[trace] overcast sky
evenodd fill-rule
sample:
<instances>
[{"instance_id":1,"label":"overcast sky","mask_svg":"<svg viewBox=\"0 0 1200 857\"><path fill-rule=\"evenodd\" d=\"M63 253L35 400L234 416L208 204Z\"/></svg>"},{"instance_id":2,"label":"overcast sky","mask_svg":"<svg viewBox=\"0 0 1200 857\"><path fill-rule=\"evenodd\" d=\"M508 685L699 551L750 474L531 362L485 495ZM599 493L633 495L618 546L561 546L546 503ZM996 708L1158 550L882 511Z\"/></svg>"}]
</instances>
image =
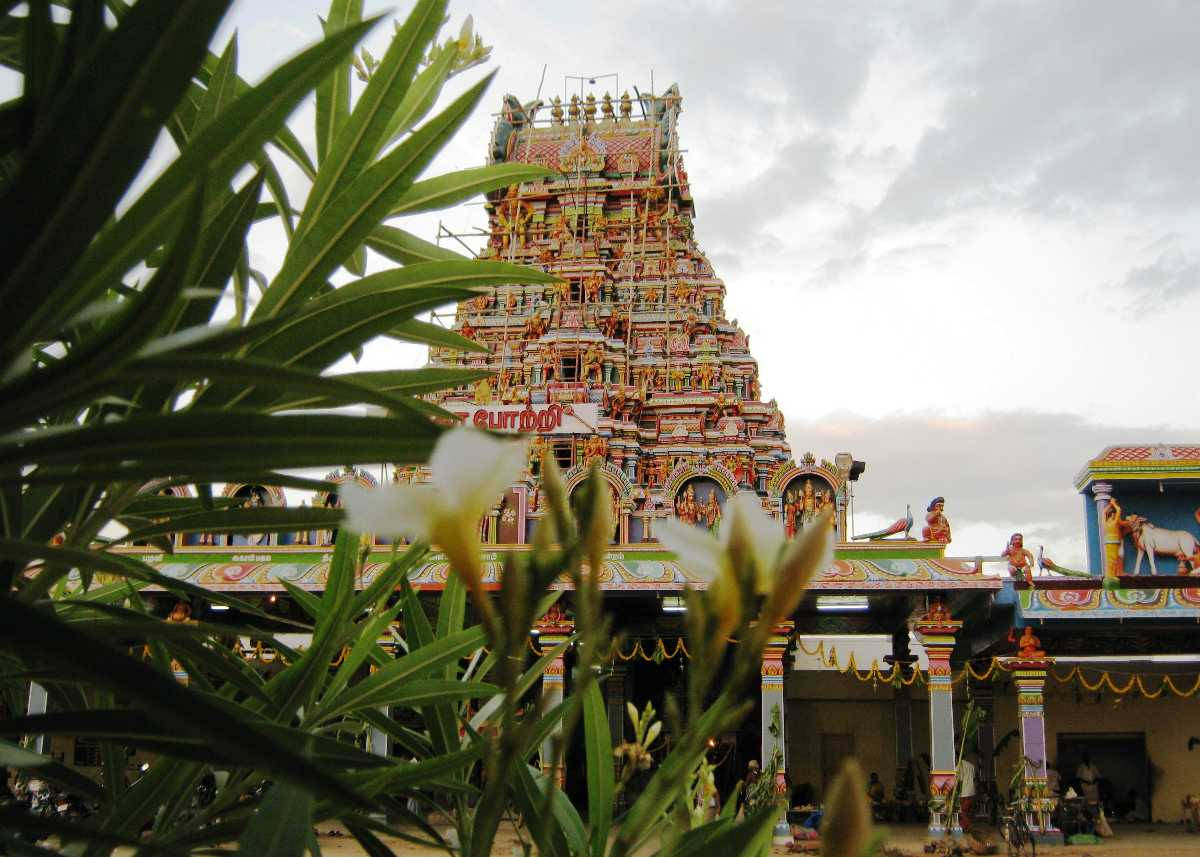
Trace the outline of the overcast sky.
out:
<instances>
[{"instance_id":1,"label":"overcast sky","mask_svg":"<svg viewBox=\"0 0 1200 857\"><path fill-rule=\"evenodd\" d=\"M856 490L856 522L861 532L944 493L955 536L951 554L997 553L1014 528L1064 563L1082 562L1082 505L1071 484L1072 475L1106 444L1200 438L1200 336L1200 2L919 3L785 2L671 4L612 1L604 6L509 2L452 3L451 33L470 12L500 71L484 105L430 172L482 164L495 108L506 91L533 100L546 67L542 98L578 89L565 75L600 76L595 93L678 83L683 97L680 137L697 207L696 235L728 286L727 312L749 332L767 396L776 398L786 413L792 451L826 457L847 450L869 465ZM253 80L316 37L325 3L308 0L241 0L224 31L238 27L242 73ZM485 223L477 203L440 215L458 230ZM368 364L423 361L422 352L372 348ZM266 235L255 249L257 265L272 270L272 239ZM295 130L311 140L311 106L294 117ZM433 239L437 216L408 226ZM382 27L367 42L379 56L390 28ZM368 2L368 10L409 7Z\"/></svg>"}]
</instances>

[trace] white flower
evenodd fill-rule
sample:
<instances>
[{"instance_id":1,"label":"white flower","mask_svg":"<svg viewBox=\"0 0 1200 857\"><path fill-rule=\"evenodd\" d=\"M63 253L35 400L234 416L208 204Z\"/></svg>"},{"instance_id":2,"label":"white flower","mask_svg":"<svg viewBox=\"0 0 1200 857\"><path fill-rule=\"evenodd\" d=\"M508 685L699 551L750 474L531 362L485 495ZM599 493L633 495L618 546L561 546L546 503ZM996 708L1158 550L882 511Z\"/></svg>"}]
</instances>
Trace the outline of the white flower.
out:
<instances>
[{"instance_id":1,"label":"white flower","mask_svg":"<svg viewBox=\"0 0 1200 857\"><path fill-rule=\"evenodd\" d=\"M765 513L756 494L746 491L735 495L725 503L720 539L714 538L705 530L670 519L656 523L656 530L661 543L676 554L687 570L711 583L723 575L734 571L734 560L742 550L748 550L753 561L757 577L756 588L761 592L769 591L775 567L785 540L782 527Z\"/></svg>"},{"instance_id":2,"label":"white flower","mask_svg":"<svg viewBox=\"0 0 1200 857\"><path fill-rule=\"evenodd\" d=\"M445 432L438 441L430 458L431 482L424 484L393 484L375 489L367 489L352 483L340 486L340 494L347 513L346 528L358 532L368 532L389 537L403 537L430 542L443 551L456 571L473 587L481 582L479 527L481 518L521 473L527 461L526 444L500 440L472 428L460 426Z\"/></svg>"}]
</instances>

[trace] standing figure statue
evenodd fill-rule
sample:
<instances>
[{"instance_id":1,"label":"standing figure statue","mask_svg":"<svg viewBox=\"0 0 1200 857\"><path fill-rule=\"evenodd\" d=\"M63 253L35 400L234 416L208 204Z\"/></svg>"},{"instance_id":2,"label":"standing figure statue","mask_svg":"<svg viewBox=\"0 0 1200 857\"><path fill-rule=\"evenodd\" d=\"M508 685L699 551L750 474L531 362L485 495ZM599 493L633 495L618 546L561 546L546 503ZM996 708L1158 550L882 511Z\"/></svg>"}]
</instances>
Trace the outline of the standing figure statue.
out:
<instances>
[{"instance_id":1,"label":"standing figure statue","mask_svg":"<svg viewBox=\"0 0 1200 857\"><path fill-rule=\"evenodd\" d=\"M806 479L803 488L800 503L800 523L805 526L815 518L818 510L818 505L811 479Z\"/></svg>"},{"instance_id":2,"label":"standing figure statue","mask_svg":"<svg viewBox=\"0 0 1200 857\"><path fill-rule=\"evenodd\" d=\"M718 500L716 489L710 490L705 508L705 514L704 519L709 531L715 535L718 531L720 526L722 513Z\"/></svg>"},{"instance_id":3,"label":"standing figure statue","mask_svg":"<svg viewBox=\"0 0 1200 857\"><path fill-rule=\"evenodd\" d=\"M1122 510L1115 500L1110 497L1103 511L1101 525L1103 545L1104 567L1103 572L1105 577L1114 580L1123 573L1124 567L1123 535L1122 530Z\"/></svg>"},{"instance_id":4,"label":"standing figure statue","mask_svg":"<svg viewBox=\"0 0 1200 857\"><path fill-rule=\"evenodd\" d=\"M1017 580L1022 580L1032 585L1033 581L1033 575L1034 559L1032 553L1023 547L1023 535L1015 532L1000 555L1008 560L1008 569L1011 576Z\"/></svg>"},{"instance_id":5,"label":"standing figure statue","mask_svg":"<svg viewBox=\"0 0 1200 857\"><path fill-rule=\"evenodd\" d=\"M945 499L939 496L932 499L927 508L926 520L927 524L922 531L922 540L926 542L940 543L944 544L951 542L951 531L949 523L944 513Z\"/></svg>"}]
</instances>

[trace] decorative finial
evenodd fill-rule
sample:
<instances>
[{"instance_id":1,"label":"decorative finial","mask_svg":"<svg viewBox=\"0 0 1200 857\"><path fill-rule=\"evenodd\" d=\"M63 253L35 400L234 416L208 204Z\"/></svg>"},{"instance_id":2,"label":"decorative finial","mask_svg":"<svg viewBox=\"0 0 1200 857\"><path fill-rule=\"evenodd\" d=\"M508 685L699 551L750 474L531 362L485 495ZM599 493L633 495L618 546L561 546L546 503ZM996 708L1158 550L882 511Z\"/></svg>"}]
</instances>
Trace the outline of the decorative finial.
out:
<instances>
[{"instance_id":1,"label":"decorative finial","mask_svg":"<svg viewBox=\"0 0 1200 857\"><path fill-rule=\"evenodd\" d=\"M597 109L595 96L590 93L586 96L584 111L589 123L595 120Z\"/></svg>"},{"instance_id":2,"label":"decorative finial","mask_svg":"<svg viewBox=\"0 0 1200 857\"><path fill-rule=\"evenodd\" d=\"M612 121L614 118L614 113L613 102L611 96L608 92L605 92L602 101L601 108L602 114L605 120Z\"/></svg>"},{"instance_id":3,"label":"decorative finial","mask_svg":"<svg viewBox=\"0 0 1200 857\"><path fill-rule=\"evenodd\" d=\"M578 95L572 95L571 98L568 109L568 113L569 119L573 122L578 121L580 116L580 103Z\"/></svg>"},{"instance_id":4,"label":"decorative finial","mask_svg":"<svg viewBox=\"0 0 1200 857\"><path fill-rule=\"evenodd\" d=\"M632 112L632 101L627 89L622 95L620 101L620 112L622 120L629 120Z\"/></svg>"},{"instance_id":5,"label":"decorative finial","mask_svg":"<svg viewBox=\"0 0 1200 857\"><path fill-rule=\"evenodd\" d=\"M551 112L552 118L555 124L562 125L564 121L564 112L562 106L561 99L556 95L553 100Z\"/></svg>"}]
</instances>

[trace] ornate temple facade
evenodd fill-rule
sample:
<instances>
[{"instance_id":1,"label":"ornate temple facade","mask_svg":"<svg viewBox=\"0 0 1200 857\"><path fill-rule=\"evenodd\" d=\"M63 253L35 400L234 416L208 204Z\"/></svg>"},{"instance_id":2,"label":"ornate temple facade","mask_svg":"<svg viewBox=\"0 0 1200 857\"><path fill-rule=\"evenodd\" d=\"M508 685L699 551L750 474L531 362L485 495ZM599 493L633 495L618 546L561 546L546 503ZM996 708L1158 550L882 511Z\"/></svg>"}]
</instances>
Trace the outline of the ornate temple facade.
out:
<instances>
[{"instance_id":1,"label":"ornate temple facade","mask_svg":"<svg viewBox=\"0 0 1200 857\"><path fill-rule=\"evenodd\" d=\"M826 506L835 506L838 534L846 534L846 479L853 460L847 455L818 463L811 454L793 462L778 405L764 396L746 333L725 314L726 287L698 244L694 230L695 207L678 142L679 93L673 86L659 98L573 98L565 107L557 100L545 113L507 97L492 138L491 161L537 164L554 172L549 178L512 186L488 199L488 239L482 257L537 267L562 279L556 286L502 286L458 305L453 329L482 346L481 353L434 347L430 364L491 370L495 377L436 397L437 403L479 427L534 435L534 458L548 448L574 487L597 461L610 485L619 525L614 541L632 546L653 541L654 520L671 515L715 530L726 498L738 490L755 490L791 534ZM526 542L541 512L531 468L528 484L514 486L487 531L498 544Z\"/></svg>"},{"instance_id":2,"label":"ornate temple facade","mask_svg":"<svg viewBox=\"0 0 1200 857\"><path fill-rule=\"evenodd\" d=\"M455 307L452 328L474 347L431 349L430 365L487 370L479 382L430 397L471 425L533 437L529 467L483 520L485 584L498 586L506 552L525 550L543 513L536 473L542 449L554 456L573 491L596 462L611 491L617 526L598 578L626 647L615 654L604 688L614 739L624 735L626 701L644 704L680 689L688 655L678 604L683 588L705 583L654 540L656 522L669 516L716 530L728 496L751 491L789 536L808 525L825 506L834 506L835 555L791 619L778 627L763 657L757 716L738 734L717 737L729 750L717 784L732 787L751 758L766 761L779 746L784 762L774 775L811 788L817 802L843 758L851 754L881 773L897 820L923 819L936 834L959 828L945 804L956 783L961 717L968 701L988 713L975 738L980 795L999 800L1019 765L1032 827L1046 840L1061 840L1050 771L1056 759L1064 793L1083 751L1089 750L1118 792L1138 791L1155 818L1173 817L1181 793L1195 791L1196 755L1188 755L1200 690L1200 535L1200 446L1112 446L1087 463L1075 482L1083 496L1088 568L1077 571L1060 567L1016 533L996 556L946 556L952 529L936 486L912 486L920 505L877 533L852 534L848 517L850 493L866 466L844 451L827 459L791 453L779 408L761 388L748 336L725 312L726 289L696 240L694 204L678 141L679 91L674 86L658 97L589 97L539 108L506 97L491 140L490 160L543 165L553 174L489 197L485 257L535 266L562 279L555 286L500 286ZM170 577L287 607L289 585L319 592L327 582L333 532L177 537L172 554L152 545L125 549ZM409 576L424 598L435 599L452 571L443 556L432 552ZM387 473L375 464L329 473L331 483L426 478L421 469ZM257 505L286 505L285 492L271 486L229 485L224 493ZM570 592L539 629L542 644L570 637ZM392 548L377 540L358 581L366 587L389 565ZM541 691L552 698L569 685L570 667L561 657L549 669ZM338 506L336 491L307 498L313 506Z\"/></svg>"}]
</instances>

